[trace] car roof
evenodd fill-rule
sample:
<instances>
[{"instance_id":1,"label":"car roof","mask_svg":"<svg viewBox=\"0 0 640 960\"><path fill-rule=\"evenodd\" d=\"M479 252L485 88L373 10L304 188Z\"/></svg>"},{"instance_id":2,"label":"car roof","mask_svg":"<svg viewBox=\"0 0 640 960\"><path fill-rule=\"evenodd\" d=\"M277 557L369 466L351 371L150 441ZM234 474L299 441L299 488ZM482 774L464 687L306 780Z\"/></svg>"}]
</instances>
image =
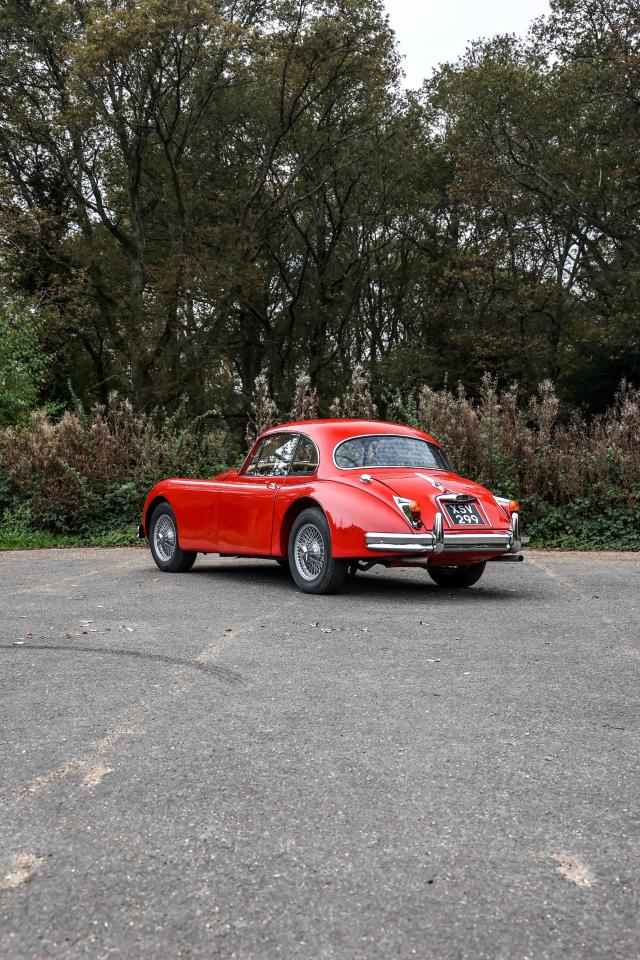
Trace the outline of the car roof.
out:
<instances>
[{"instance_id":1,"label":"car roof","mask_svg":"<svg viewBox=\"0 0 640 960\"><path fill-rule=\"evenodd\" d=\"M314 439L321 439L335 443L348 438L365 435L403 435L426 439L432 442L437 443L433 438L419 429L402 424L376 420L336 418L296 421L274 426L263 432L263 436L279 432L302 432Z\"/></svg>"}]
</instances>

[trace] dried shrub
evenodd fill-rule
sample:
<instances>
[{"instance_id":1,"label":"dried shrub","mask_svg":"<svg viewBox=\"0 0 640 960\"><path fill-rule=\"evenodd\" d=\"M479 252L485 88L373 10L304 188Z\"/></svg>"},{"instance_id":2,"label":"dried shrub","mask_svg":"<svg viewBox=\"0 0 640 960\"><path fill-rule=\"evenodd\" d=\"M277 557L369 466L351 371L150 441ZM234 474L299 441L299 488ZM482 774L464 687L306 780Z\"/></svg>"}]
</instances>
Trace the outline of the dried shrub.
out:
<instances>
[{"instance_id":1,"label":"dried shrub","mask_svg":"<svg viewBox=\"0 0 640 960\"><path fill-rule=\"evenodd\" d=\"M478 480L494 492L521 500L527 529L541 542L570 545L613 546L640 546L640 390L623 382L607 412L589 419L578 410L563 416L552 384L544 381L533 398L520 398L516 384L501 392L488 375L476 400L467 397L461 386L455 391L422 387L416 398L394 400L393 416L420 427L443 443L460 473ZM57 422L39 413L28 424L0 430L0 523L8 533L27 529L85 537L101 535L137 521L148 488L167 476L207 477L227 468L238 456L227 431L207 429L205 420L187 423L183 410L172 417L136 414L128 403L113 395L105 406L65 413ZM361 368L356 368L350 388L338 404L340 416L372 417L376 413ZM251 437L279 419L265 377L258 377L252 411ZM298 378L292 415L302 419L315 412L316 398L304 373Z\"/></svg>"},{"instance_id":2,"label":"dried shrub","mask_svg":"<svg viewBox=\"0 0 640 960\"><path fill-rule=\"evenodd\" d=\"M34 416L29 425L0 430L0 513L25 504L35 528L58 533L88 535L137 521L146 493L155 482L167 476L211 476L225 468L233 454L227 435L218 430L206 430L203 421L180 426L184 414L169 418L134 413L131 405L113 394L106 406L95 405L87 416L80 412L66 412L57 423L42 415Z\"/></svg>"},{"instance_id":3,"label":"dried shrub","mask_svg":"<svg viewBox=\"0 0 640 960\"><path fill-rule=\"evenodd\" d=\"M425 386L420 390L416 418L422 428L439 439L448 450L460 473L477 479L495 492L522 500L532 521L542 520L554 508L560 523L563 508L571 521L604 515L607 504L633 519L640 500L640 390L623 383L617 393L613 405L603 414L588 419L580 411L573 411L566 422L559 421L560 405L553 386L548 380L540 384L537 395L523 405L518 405L518 391L515 385L500 393L492 380L485 376L479 401L471 402L460 387L456 395L448 390L435 391Z\"/></svg>"},{"instance_id":4,"label":"dried shrub","mask_svg":"<svg viewBox=\"0 0 640 960\"><path fill-rule=\"evenodd\" d=\"M316 389L311 387L311 378L307 372L303 372L297 376L295 384L293 402L289 417L290 421L301 421L315 419L318 414L318 397Z\"/></svg>"},{"instance_id":5,"label":"dried shrub","mask_svg":"<svg viewBox=\"0 0 640 960\"><path fill-rule=\"evenodd\" d=\"M358 419L374 419L377 415L377 408L373 401L364 369L361 364L357 364L354 368L350 384L344 395L340 398L334 398L330 408L330 416Z\"/></svg>"},{"instance_id":6,"label":"dried shrub","mask_svg":"<svg viewBox=\"0 0 640 960\"><path fill-rule=\"evenodd\" d=\"M267 378L263 373L255 378L253 395L250 405L249 417L245 436L248 446L251 446L262 432L275 424L279 420L278 409L271 395Z\"/></svg>"}]
</instances>

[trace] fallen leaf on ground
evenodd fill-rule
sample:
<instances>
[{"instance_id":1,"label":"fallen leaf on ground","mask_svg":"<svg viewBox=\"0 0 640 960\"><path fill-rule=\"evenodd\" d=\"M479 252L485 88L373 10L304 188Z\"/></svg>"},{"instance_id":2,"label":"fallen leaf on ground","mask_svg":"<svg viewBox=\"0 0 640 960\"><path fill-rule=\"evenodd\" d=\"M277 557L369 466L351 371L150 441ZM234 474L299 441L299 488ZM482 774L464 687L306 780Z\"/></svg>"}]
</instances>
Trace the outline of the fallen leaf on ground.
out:
<instances>
[{"instance_id":1,"label":"fallen leaf on ground","mask_svg":"<svg viewBox=\"0 0 640 960\"><path fill-rule=\"evenodd\" d=\"M42 860L33 854L29 853L19 853L14 856L12 865L9 871L0 882L0 888L9 889L14 888L26 882L33 876Z\"/></svg>"},{"instance_id":2,"label":"fallen leaf on ground","mask_svg":"<svg viewBox=\"0 0 640 960\"><path fill-rule=\"evenodd\" d=\"M557 869L563 877L578 886L589 887L593 885L595 881L590 869L573 857L560 853L553 853L550 858L557 863Z\"/></svg>"}]
</instances>

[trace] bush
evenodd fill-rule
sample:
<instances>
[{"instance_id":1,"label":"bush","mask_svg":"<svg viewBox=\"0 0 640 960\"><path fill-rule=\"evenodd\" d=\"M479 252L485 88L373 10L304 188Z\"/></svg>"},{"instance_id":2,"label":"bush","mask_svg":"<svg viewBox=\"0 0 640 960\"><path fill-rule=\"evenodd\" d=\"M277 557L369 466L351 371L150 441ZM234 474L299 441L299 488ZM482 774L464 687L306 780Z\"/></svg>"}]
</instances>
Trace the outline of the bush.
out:
<instances>
[{"instance_id":1,"label":"bush","mask_svg":"<svg viewBox=\"0 0 640 960\"><path fill-rule=\"evenodd\" d=\"M480 396L472 401L460 387L456 392L423 387L416 396L394 398L389 416L420 427L443 443L461 474L476 479L496 493L521 501L524 524L534 543L552 546L640 548L640 391L622 383L612 406L603 414L588 420L577 410L561 421L556 393L549 382L542 383L536 396L521 403L515 385L500 392L492 379L485 376ZM136 415L129 404L113 395L105 407L95 406L87 415L80 407L54 422L48 415L34 415L28 424L0 430L0 545L47 545L53 536L71 542L123 543L132 540L147 491L159 480L169 476L206 477L226 469L240 455L225 430L208 428L204 419L186 423L184 409L172 417ZM282 420L263 380L258 382L252 429ZM371 398L358 370L344 397L336 401L342 410L364 410ZM311 412L315 411L315 395L307 402L310 386L306 377L296 387Z\"/></svg>"},{"instance_id":2,"label":"bush","mask_svg":"<svg viewBox=\"0 0 640 960\"><path fill-rule=\"evenodd\" d=\"M574 410L566 422L558 422L559 403L551 382L542 383L537 396L521 407L515 385L499 394L495 383L486 375L479 400L473 403L460 388L455 396L450 390L434 391L427 387L421 389L414 419L420 427L441 441L452 457L460 473L478 480L494 492L520 500L525 521L534 541L556 546L608 546L640 547L640 390L623 383L617 393L613 405L603 414L588 419Z\"/></svg>"},{"instance_id":3,"label":"bush","mask_svg":"<svg viewBox=\"0 0 640 960\"><path fill-rule=\"evenodd\" d=\"M12 526L18 540L30 531L45 532L90 540L121 540L131 537L131 527L138 522L142 505L149 488L160 479L170 476L211 476L227 467L233 455L227 434L219 430L207 430L202 420L181 426L185 411L169 419L157 413L150 417L134 413L129 403L113 395L106 406L95 405L88 415L81 410L66 413L56 423L44 414L34 415L28 425L8 428L0 432L0 514L4 516L5 540Z\"/></svg>"}]
</instances>

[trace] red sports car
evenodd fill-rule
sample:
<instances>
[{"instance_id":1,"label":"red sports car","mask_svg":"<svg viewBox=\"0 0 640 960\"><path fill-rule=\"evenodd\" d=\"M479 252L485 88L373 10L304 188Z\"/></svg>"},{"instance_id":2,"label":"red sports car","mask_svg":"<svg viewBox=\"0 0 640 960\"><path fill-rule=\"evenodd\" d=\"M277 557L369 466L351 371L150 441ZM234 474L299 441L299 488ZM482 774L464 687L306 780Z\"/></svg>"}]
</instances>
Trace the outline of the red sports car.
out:
<instances>
[{"instance_id":1,"label":"red sports car","mask_svg":"<svg viewBox=\"0 0 640 960\"><path fill-rule=\"evenodd\" d=\"M140 536L148 538L157 567L170 573L190 570L198 552L224 556L270 558L289 569L297 586L307 593L325 594L340 590L350 572L369 569L372 565L423 567L438 586L470 587L480 579L488 560L522 560L518 503L494 495L477 483L459 477L439 443L415 428L384 422L333 419L291 423L269 429L256 441L241 467L206 480L169 479L156 484L145 501Z\"/></svg>"}]
</instances>

